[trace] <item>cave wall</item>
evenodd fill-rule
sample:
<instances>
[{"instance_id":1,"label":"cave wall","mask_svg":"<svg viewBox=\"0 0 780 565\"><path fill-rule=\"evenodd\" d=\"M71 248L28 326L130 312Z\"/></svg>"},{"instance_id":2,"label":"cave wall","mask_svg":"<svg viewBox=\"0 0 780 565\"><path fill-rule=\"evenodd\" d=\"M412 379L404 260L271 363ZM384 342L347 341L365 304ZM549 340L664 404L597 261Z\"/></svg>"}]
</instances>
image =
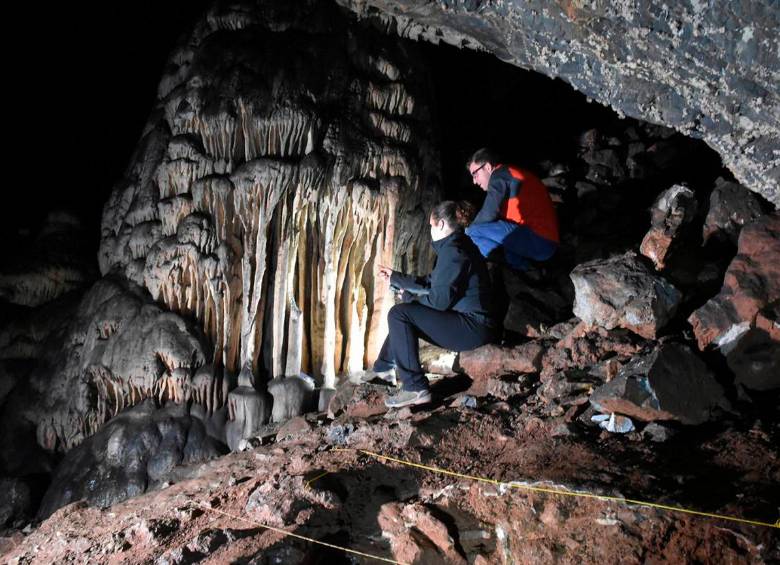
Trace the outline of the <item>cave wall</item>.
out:
<instances>
[{"instance_id":1,"label":"cave wall","mask_svg":"<svg viewBox=\"0 0 780 565\"><path fill-rule=\"evenodd\" d=\"M218 2L174 52L159 86L158 102L126 173L104 208L99 259L102 274L117 273L144 287L167 308L198 320L215 348L211 362L235 372L247 366L270 377L310 372L332 387L337 374L359 371L375 356L385 334L387 298L373 283L377 263L413 271L425 270L433 259L426 237L427 212L439 197L437 152L429 145L431 134L425 99L427 80L411 47L366 31L348 22L349 13L327 2Z\"/></svg>"},{"instance_id":2,"label":"cave wall","mask_svg":"<svg viewBox=\"0 0 780 565\"><path fill-rule=\"evenodd\" d=\"M677 3L561 0L549 3L541 0L501 2L478 0L434 1L394 0L337 0L340 4L373 21L379 29L405 37L487 51L508 63L562 79L594 100L612 107L619 113L674 128L687 135L705 140L719 155L738 180L776 205L780 205L780 59L777 36L780 25L780 11L775 3L718 1L711 3L694 0Z\"/></svg>"}]
</instances>

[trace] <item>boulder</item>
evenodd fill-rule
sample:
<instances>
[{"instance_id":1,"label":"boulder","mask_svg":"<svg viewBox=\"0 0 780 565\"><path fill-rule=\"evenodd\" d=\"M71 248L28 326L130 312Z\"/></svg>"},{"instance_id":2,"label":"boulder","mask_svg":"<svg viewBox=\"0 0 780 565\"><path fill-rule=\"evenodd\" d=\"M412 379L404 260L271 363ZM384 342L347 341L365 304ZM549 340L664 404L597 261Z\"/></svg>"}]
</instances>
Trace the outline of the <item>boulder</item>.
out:
<instances>
[{"instance_id":1,"label":"boulder","mask_svg":"<svg viewBox=\"0 0 780 565\"><path fill-rule=\"evenodd\" d=\"M221 452L212 439L208 437L200 420L190 416L185 405L169 403L165 408L157 409L151 400L146 400L118 415L95 434L68 452L57 468L39 509L39 517L46 518L59 508L76 500L85 499L91 505L106 507L144 492L150 487L171 479L178 465L196 463L216 457Z\"/></svg>"},{"instance_id":2,"label":"boulder","mask_svg":"<svg viewBox=\"0 0 780 565\"><path fill-rule=\"evenodd\" d=\"M689 188L683 185L675 185L660 194L653 205L651 212L651 227L645 236L640 247L640 252L654 263L656 269L660 270L664 268L666 259L673 245L685 228L694 218L696 214L697 204L694 192Z\"/></svg>"},{"instance_id":3,"label":"boulder","mask_svg":"<svg viewBox=\"0 0 780 565\"><path fill-rule=\"evenodd\" d=\"M567 289L561 287L561 283L557 280L549 280L552 278L542 271L535 272L536 276L531 273L522 273L505 268L501 272L504 290L509 299L509 303L503 323L504 328L525 337L537 338L543 332L544 328L570 316L571 312L571 299L563 295ZM570 281L563 275L563 284L568 286Z\"/></svg>"},{"instance_id":4,"label":"boulder","mask_svg":"<svg viewBox=\"0 0 780 565\"><path fill-rule=\"evenodd\" d=\"M603 260L599 259L578 265L572 272L570 276L575 288L574 314L589 325L612 329L618 327L626 328L645 338L653 339L674 315L683 295L668 281L656 274L641 261L633 251Z\"/></svg>"},{"instance_id":5,"label":"boulder","mask_svg":"<svg viewBox=\"0 0 780 565\"><path fill-rule=\"evenodd\" d=\"M634 359L619 371L614 379L594 391L590 398L591 403L598 411L606 413L617 412L645 422L670 420L693 425L702 423L712 419L718 409L729 409L723 390L705 364L688 347L678 344L662 344L651 353Z\"/></svg>"},{"instance_id":6,"label":"boulder","mask_svg":"<svg viewBox=\"0 0 780 565\"><path fill-rule=\"evenodd\" d=\"M738 241L738 252L728 267L720 293L693 313L688 320L692 325L700 350L713 344L721 348L726 347L758 322L760 311L780 299L780 211L762 217L743 228Z\"/></svg>"},{"instance_id":7,"label":"boulder","mask_svg":"<svg viewBox=\"0 0 780 565\"><path fill-rule=\"evenodd\" d=\"M739 234L743 226L753 221L763 214L761 203L756 195L740 184L728 181L723 178L718 178L710 197L709 209L704 224L702 234L703 242L706 243L712 238L737 244Z\"/></svg>"},{"instance_id":8,"label":"boulder","mask_svg":"<svg viewBox=\"0 0 780 565\"><path fill-rule=\"evenodd\" d=\"M539 342L533 341L514 347L504 347L493 344L488 344L471 351L461 352L459 359L459 364L463 371L473 379L478 380L486 379L512 373L534 373L539 371L541 367L541 359L545 349Z\"/></svg>"},{"instance_id":9,"label":"boulder","mask_svg":"<svg viewBox=\"0 0 780 565\"><path fill-rule=\"evenodd\" d=\"M736 377L735 382L755 391L764 391L780 388L780 340L775 339L764 329L752 328L743 334L730 349L726 357L729 368L733 371ZM776 326L780 328L780 324L775 322Z\"/></svg>"}]
</instances>

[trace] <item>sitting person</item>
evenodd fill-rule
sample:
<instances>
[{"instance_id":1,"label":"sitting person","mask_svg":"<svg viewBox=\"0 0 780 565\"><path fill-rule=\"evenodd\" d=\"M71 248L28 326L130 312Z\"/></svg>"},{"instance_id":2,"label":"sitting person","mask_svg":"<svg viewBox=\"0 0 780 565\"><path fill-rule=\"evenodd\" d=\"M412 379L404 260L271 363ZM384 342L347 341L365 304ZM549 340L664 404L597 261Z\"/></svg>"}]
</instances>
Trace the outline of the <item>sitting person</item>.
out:
<instances>
[{"instance_id":1,"label":"sitting person","mask_svg":"<svg viewBox=\"0 0 780 565\"><path fill-rule=\"evenodd\" d=\"M373 371L366 372L366 380L376 377L387 378L396 372L402 384L401 391L385 400L386 407L394 408L431 402L428 382L420 364L418 337L448 350L463 351L473 349L491 341L496 333L496 326L490 312L490 281L485 262L476 246L463 232L462 226L468 221L463 208L451 201L445 201L434 207L430 217L430 229L437 260L432 273L425 277L413 277L380 265L378 276L400 290L403 303L393 306L388 313L389 334L382 347Z\"/></svg>"},{"instance_id":2,"label":"sitting person","mask_svg":"<svg viewBox=\"0 0 780 565\"><path fill-rule=\"evenodd\" d=\"M557 250L559 243L558 221L555 209L546 187L535 175L528 171L514 166L500 164L496 156L491 150L484 148L475 152L468 162L467 167L474 183L487 193L482 207L472 223L465 231L485 257L495 258L491 254L503 248L505 262L515 270L526 271L529 266L528 260L543 261L549 259Z\"/></svg>"}]
</instances>

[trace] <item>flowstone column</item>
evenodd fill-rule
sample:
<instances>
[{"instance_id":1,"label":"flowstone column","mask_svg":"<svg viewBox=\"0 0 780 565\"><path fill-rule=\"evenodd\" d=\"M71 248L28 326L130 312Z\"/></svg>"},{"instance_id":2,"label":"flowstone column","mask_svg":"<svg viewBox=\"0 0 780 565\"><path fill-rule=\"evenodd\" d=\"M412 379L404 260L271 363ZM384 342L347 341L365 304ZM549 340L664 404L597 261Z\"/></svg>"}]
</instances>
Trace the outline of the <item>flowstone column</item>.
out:
<instances>
[{"instance_id":1,"label":"flowstone column","mask_svg":"<svg viewBox=\"0 0 780 565\"><path fill-rule=\"evenodd\" d=\"M123 180L116 187L104 209L100 255L101 272L119 274L148 289L154 299L171 310L197 320L214 347L207 362L216 371L244 374L259 391L267 380L311 375L320 390L333 390L340 375L359 372L374 360L386 332L387 290L374 279L378 264L388 264L409 272L424 272L431 267L432 255L425 227L427 215L440 196L438 155L428 142L433 139L427 107L428 78L414 45L378 35L335 6L311 0L288 2L243 2L212 8L173 54L159 87L157 104ZM212 413L227 396L207 393L213 386L201 372L193 399L207 402Z\"/></svg>"}]
</instances>

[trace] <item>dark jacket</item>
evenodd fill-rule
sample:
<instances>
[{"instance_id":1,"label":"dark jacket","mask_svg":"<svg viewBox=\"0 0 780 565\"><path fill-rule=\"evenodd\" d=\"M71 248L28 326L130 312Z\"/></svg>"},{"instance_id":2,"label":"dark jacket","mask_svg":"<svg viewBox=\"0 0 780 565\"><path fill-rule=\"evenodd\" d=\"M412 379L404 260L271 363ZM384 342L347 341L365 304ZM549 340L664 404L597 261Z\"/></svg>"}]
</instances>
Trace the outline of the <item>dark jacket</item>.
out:
<instances>
[{"instance_id":1,"label":"dark jacket","mask_svg":"<svg viewBox=\"0 0 780 565\"><path fill-rule=\"evenodd\" d=\"M459 230L432 244L438 258L431 274L424 277L415 277L394 271L390 280L391 285L408 291L414 301L440 311L452 310L469 315L484 323L493 325L493 318L491 308L491 284L485 261L478 248L463 231Z\"/></svg>"}]
</instances>

